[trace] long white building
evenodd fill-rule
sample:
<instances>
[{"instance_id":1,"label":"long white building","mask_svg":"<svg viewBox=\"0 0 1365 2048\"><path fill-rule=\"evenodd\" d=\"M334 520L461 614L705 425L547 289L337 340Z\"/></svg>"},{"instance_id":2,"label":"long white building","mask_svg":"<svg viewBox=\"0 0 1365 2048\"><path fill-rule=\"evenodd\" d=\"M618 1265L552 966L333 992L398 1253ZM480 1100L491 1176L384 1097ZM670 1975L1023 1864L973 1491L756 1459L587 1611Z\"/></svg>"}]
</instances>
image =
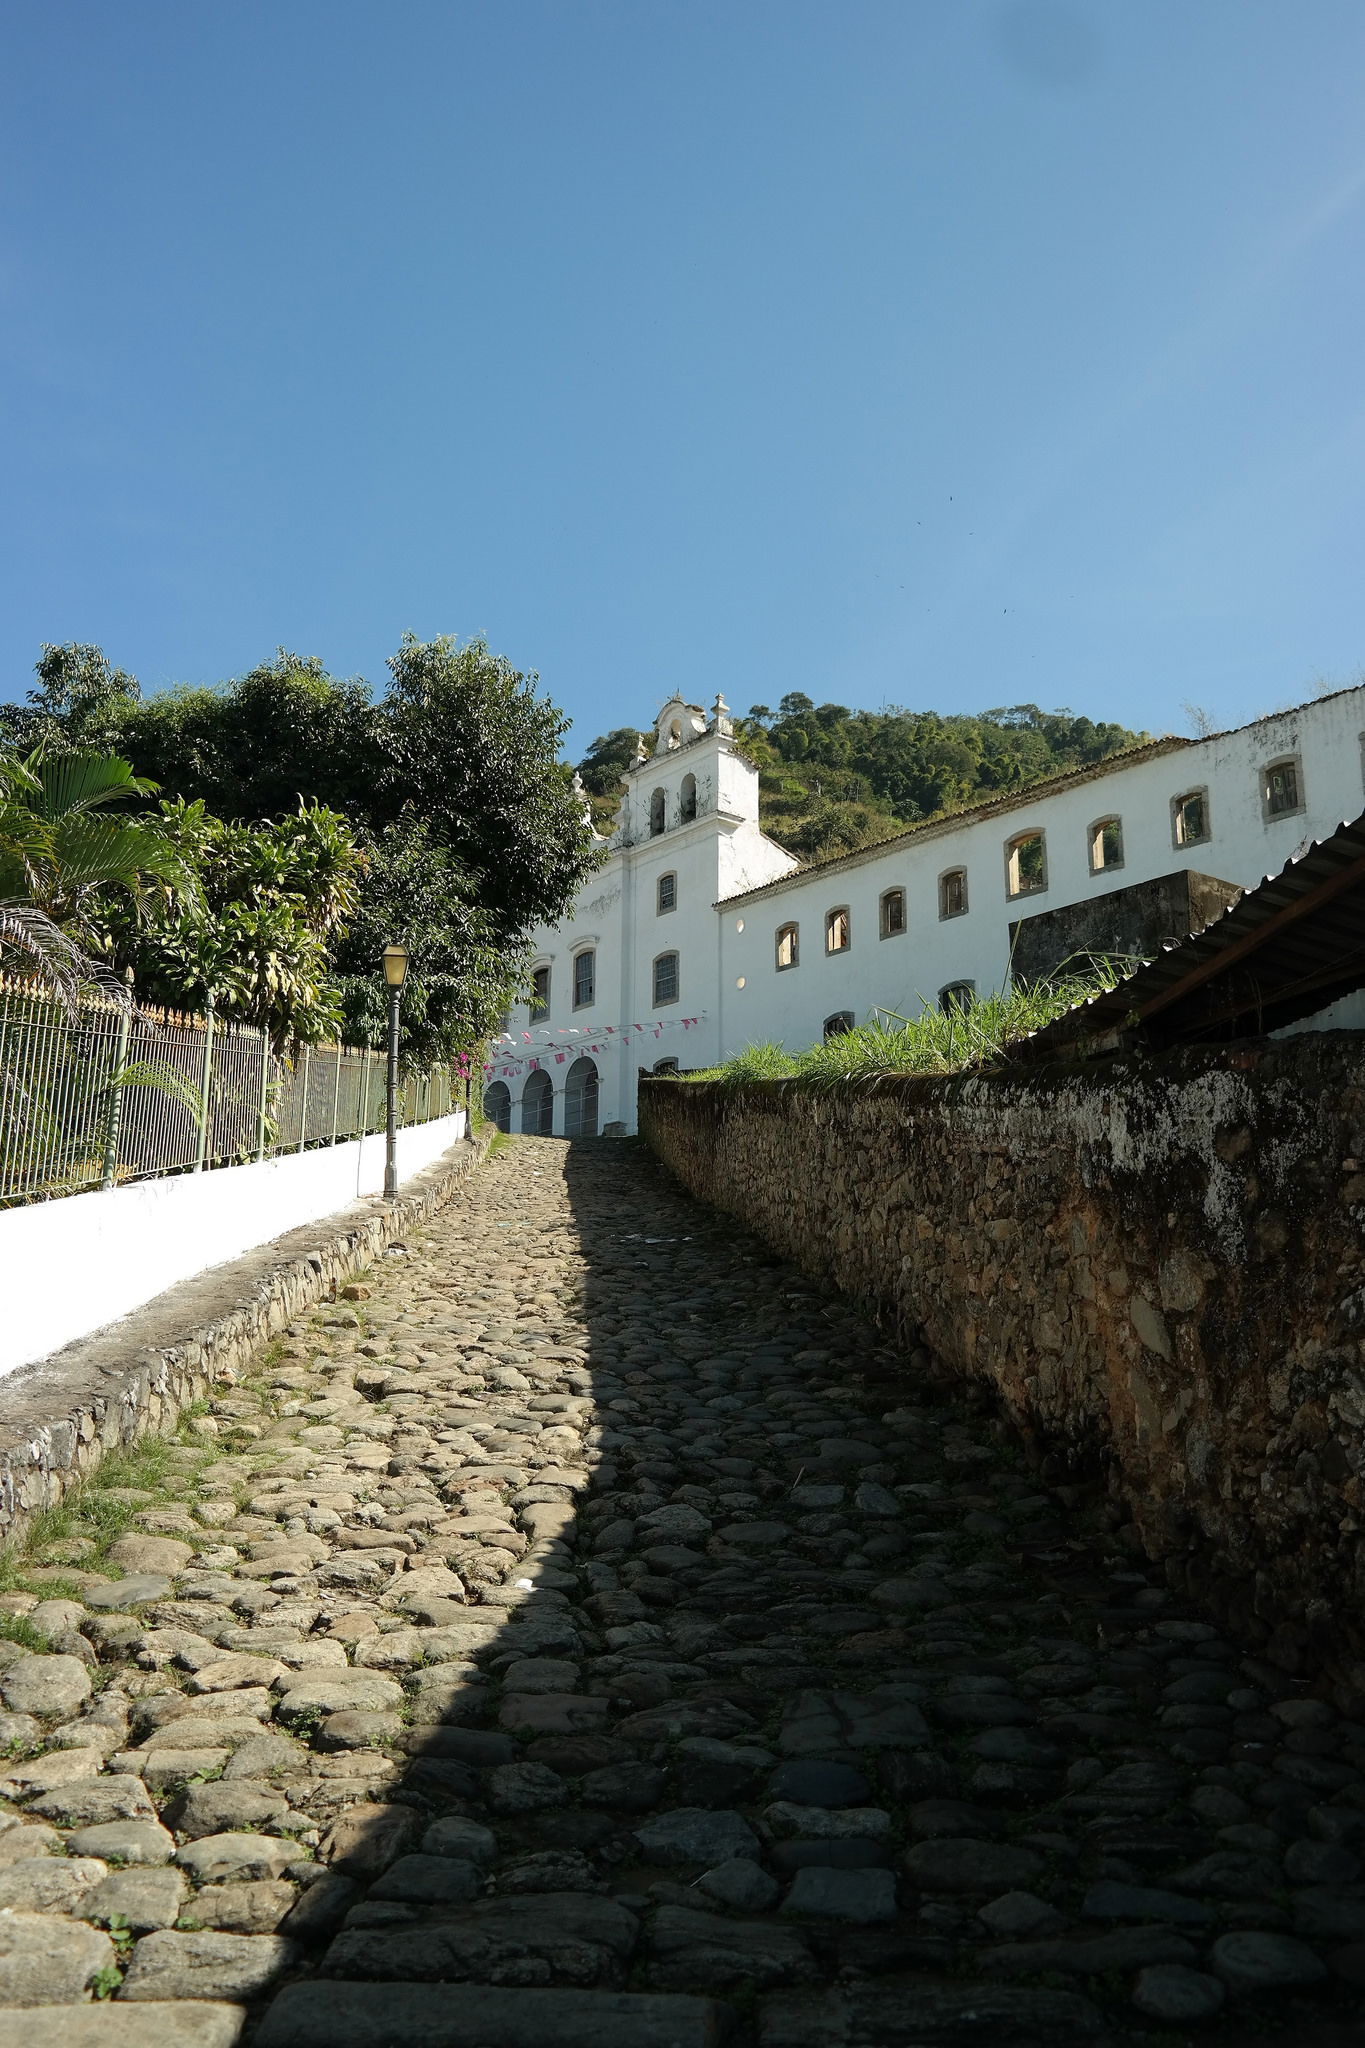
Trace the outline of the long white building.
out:
<instances>
[{"instance_id":1,"label":"long white building","mask_svg":"<svg viewBox=\"0 0 1365 2048\"><path fill-rule=\"evenodd\" d=\"M1162 738L1095 765L925 823L862 851L804 867L760 829L758 773L740 754L722 698L709 714L675 696L659 711L652 743L628 772L608 856L562 923L533 933L535 1002L515 1009L485 1075L487 1112L506 1128L572 1137L614 1125L633 1132L639 1071L709 1066L766 1039L799 1049L880 1009L902 1015L1004 986L1023 951L1080 942L1114 952L1189 901L1185 930L1230 899L1200 878L1245 889L1365 807L1365 687L1356 687L1203 739Z\"/></svg>"}]
</instances>

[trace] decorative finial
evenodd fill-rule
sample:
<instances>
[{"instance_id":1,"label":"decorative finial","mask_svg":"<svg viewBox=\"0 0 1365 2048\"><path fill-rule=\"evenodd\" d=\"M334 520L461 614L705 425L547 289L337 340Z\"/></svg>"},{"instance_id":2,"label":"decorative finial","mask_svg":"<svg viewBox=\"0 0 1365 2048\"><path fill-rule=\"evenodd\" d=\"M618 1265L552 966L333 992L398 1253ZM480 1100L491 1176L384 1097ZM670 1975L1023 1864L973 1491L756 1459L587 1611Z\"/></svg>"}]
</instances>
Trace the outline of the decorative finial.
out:
<instances>
[{"instance_id":1,"label":"decorative finial","mask_svg":"<svg viewBox=\"0 0 1365 2048\"><path fill-rule=\"evenodd\" d=\"M725 701L722 693L718 692L713 709L713 731L722 736L733 736L733 723L729 713L729 708Z\"/></svg>"}]
</instances>

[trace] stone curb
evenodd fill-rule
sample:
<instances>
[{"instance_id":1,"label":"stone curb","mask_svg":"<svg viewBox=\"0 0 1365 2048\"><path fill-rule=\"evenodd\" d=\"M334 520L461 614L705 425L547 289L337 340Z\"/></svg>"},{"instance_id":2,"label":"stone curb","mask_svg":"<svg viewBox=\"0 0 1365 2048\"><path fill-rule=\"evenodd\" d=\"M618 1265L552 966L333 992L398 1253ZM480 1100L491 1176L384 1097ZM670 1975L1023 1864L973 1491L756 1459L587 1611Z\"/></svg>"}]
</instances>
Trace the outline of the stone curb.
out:
<instances>
[{"instance_id":1,"label":"stone curb","mask_svg":"<svg viewBox=\"0 0 1365 2048\"><path fill-rule=\"evenodd\" d=\"M168 1290L126 1318L0 1380L0 1544L13 1544L32 1519L90 1476L106 1451L171 1428L184 1408L205 1396L214 1383L233 1379L259 1346L448 1201L456 1188L486 1157L494 1133L490 1127L460 1142L408 1182L393 1203L377 1198L357 1202Z\"/></svg>"}]
</instances>

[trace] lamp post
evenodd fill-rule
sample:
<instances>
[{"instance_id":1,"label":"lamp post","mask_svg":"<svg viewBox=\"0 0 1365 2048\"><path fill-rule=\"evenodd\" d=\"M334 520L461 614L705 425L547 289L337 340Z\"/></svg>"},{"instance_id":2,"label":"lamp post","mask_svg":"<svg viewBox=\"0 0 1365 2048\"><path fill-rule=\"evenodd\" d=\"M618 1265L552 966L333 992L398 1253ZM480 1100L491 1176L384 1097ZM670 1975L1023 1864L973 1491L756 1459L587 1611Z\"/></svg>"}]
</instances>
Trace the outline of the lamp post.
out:
<instances>
[{"instance_id":1,"label":"lamp post","mask_svg":"<svg viewBox=\"0 0 1365 2048\"><path fill-rule=\"evenodd\" d=\"M386 1103L386 1153L384 1193L387 1200L396 1197L398 1190L396 1149L397 1123L399 1010L409 956L406 948L398 944L391 944L384 949L382 957L384 973L389 992L389 1016Z\"/></svg>"}]
</instances>

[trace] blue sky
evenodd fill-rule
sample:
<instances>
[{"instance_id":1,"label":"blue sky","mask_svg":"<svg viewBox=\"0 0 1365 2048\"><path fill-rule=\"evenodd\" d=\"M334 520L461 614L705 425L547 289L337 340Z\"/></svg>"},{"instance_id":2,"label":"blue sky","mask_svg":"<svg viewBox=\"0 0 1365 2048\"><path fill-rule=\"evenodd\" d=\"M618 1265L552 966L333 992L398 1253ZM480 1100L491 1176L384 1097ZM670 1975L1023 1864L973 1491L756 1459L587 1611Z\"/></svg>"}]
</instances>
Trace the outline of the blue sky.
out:
<instances>
[{"instance_id":1,"label":"blue sky","mask_svg":"<svg viewBox=\"0 0 1365 2048\"><path fill-rule=\"evenodd\" d=\"M515 7L404 0L247 0L232 7L52 0L8 9L0 97L1 696L23 694L41 640L96 640L149 688L238 674L282 644L379 683L400 632L478 634L541 678L575 720L571 752L679 689L744 708L797 688L820 700L966 710L1027 700L1182 731L1186 700L1233 724L1365 668L1365 121L1365 13L1356 0L871 0L519 0Z\"/></svg>"}]
</instances>

